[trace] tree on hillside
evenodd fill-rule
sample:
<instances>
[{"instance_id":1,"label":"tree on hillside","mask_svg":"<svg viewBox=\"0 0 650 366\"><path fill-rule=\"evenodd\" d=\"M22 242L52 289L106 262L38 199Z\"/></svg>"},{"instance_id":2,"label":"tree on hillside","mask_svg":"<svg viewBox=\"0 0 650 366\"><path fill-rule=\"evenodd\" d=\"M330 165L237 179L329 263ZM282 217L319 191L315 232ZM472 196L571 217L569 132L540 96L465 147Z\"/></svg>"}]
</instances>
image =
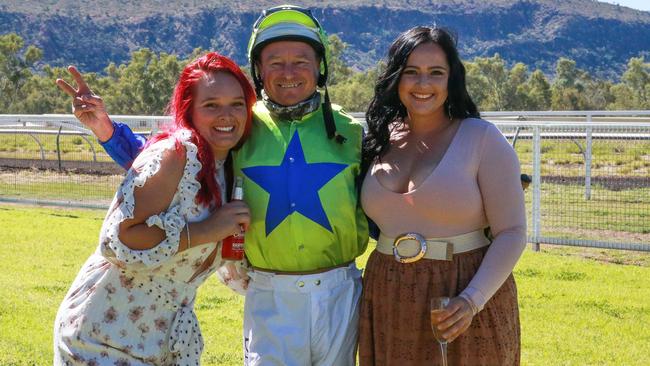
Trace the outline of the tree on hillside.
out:
<instances>
[{"instance_id":1,"label":"tree on hillside","mask_svg":"<svg viewBox=\"0 0 650 366\"><path fill-rule=\"evenodd\" d=\"M506 89L506 102L504 107L508 110L526 110L530 109L530 96L529 90L530 88L528 84L529 74L528 67L522 63L516 63L509 72Z\"/></svg>"},{"instance_id":2,"label":"tree on hillside","mask_svg":"<svg viewBox=\"0 0 650 366\"><path fill-rule=\"evenodd\" d=\"M55 85L56 78L70 79L69 74L65 68L59 67L52 67L45 65L42 74L33 74L22 87L22 98L20 108L20 113L33 114L60 113L71 113L71 107L70 98ZM93 79L87 77L88 80Z\"/></svg>"},{"instance_id":3,"label":"tree on hillside","mask_svg":"<svg viewBox=\"0 0 650 366\"><path fill-rule=\"evenodd\" d=\"M617 84L612 87L612 93L615 99L607 106L611 109L650 109L650 63L645 63L643 57L632 58L628 61L627 68L622 77L621 83Z\"/></svg>"},{"instance_id":4,"label":"tree on hillside","mask_svg":"<svg viewBox=\"0 0 650 366\"><path fill-rule=\"evenodd\" d=\"M552 97L551 100L551 108L554 110L587 110L587 103L583 95L584 85L580 81L581 71L576 66L576 61L565 58L561 58L557 61L555 75L551 88Z\"/></svg>"},{"instance_id":5,"label":"tree on hillside","mask_svg":"<svg viewBox=\"0 0 650 366\"><path fill-rule=\"evenodd\" d=\"M489 79L482 75L477 65L474 62L468 61L464 62L466 70L466 81L468 92L475 104L478 106L479 110L487 110L485 102L488 98L490 87Z\"/></svg>"},{"instance_id":6,"label":"tree on hillside","mask_svg":"<svg viewBox=\"0 0 650 366\"><path fill-rule=\"evenodd\" d=\"M359 72L355 73L350 77L332 86L328 87L332 100L341 105L346 110L352 112L365 112L374 94L374 87L381 68L385 65L381 63L365 72Z\"/></svg>"},{"instance_id":7,"label":"tree on hillside","mask_svg":"<svg viewBox=\"0 0 650 366\"><path fill-rule=\"evenodd\" d=\"M559 58L556 64L555 75L553 82L553 87L560 88L572 88L577 87L577 81L579 70L576 66L576 62L574 60L566 58Z\"/></svg>"},{"instance_id":8,"label":"tree on hillside","mask_svg":"<svg viewBox=\"0 0 650 366\"><path fill-rule=\"evenodd\" d=\"M163 53L158 55L146 48L133 52L129 63L118 66L108 65L106 72L111 82L106 93L104 94L104 98L112 113L121 114L129 114L160 115L164 113L182 66L176 55L170 55Z\"/></svg>"},{"instance_id":9,"label":"tree on hillside","mask_svg":"<svg viewBox=\"0 0 650 366\"><path fill-rule=\"evenodd\" d=\"M587 72L576 67L576 61L565 58L560 58L556 65L556 71L551 90L552 95L551 100L551 106L553 110L604 110L614 99L611 90L611 82L594 78Z\"/></svg>"},{"instance_id":10,"label":"tree on hillside","mask_svg":"<svg viewBox=\"0 0 650 366\"><path fill-rule=\"evenodd\" d=\"M491 57L480 57L466 63L468 90L480 110L531 110L650 109L650 65L642 57L630 59L620 82L614 85L609 81L596 78L576 67L576 62L563 57L557 61L555 74L551 84L542 71L536 69L532 74L524 63L516 63L510 69L498 53ZM103 97L111 114L131 114L160 115L164 113L180 71L188 62L205 53L203 49L195 49L187 59L180 59L175 55L157 54L148 49L141 49L132 53L131 58L127 63L119 65L111 64L105 68L103 74L83 73L95 93ZM0 113L70 113L70 100L55 85L55 80L60 77L72 81L65 68L40 65L37 73L36 66L44 53L35 46L26 46L22 38L15 34L0 35ZM372 96L377 76L384 65L380 64L364 72L355 72L343 62L342 56L347 46L338 36L332 34L329 38L330 57L329 62L330 81L329 88L332 99L349 111L365 111Z\"/></svg>"},{"instance_id":11,"label":"tree on hillside","mask_svg":"<svg viewBox=\"0 0 650 366\"><path fill-rule=\"evenodd\" d=\"M474 99L481 110L505 110L508 106L508 91L509 87L508 78L508 72L504 61L498 53L491 57L476 57L471 63L467 63L467 83L470 94Z\"/></svg>"},{"instance_id":12,"label":"tree on hillside","mask_svg":"<svg viewBox=\"0 0 650 366\"><path fill-rule=\"evenodd\" d=\"M38 61L42 58L43 54L42 50L32 45L24 49L24 41L21 37L14 33L0 35L0 113L17 113L21 112L20 103L23 97L22 92L23 85L29 80L32 75L32 69Z\"/></svg>"},{"instance_id":13,"label":"tree on hillside","mask_svg":"<svg viewBox=\"0 0 650 366\"><path fill-rule=\"evenodd\" d=\"M612 83L608 80L596 79L592 78L591 75L585 73L585 75L589 80L583 94L586 101L586 109L593 110L605 110L609 104L611 104L615 99L611 91L612 87Z\"/></svg>"},{"instance_id":14,"label":"tree on hillside","mask_svg":"<svg viewBox=\"0 0 650 366\"><path fill-rule=\"evenodd\" d=\"M627 69L624 73L622 78L624 83L629 86L633 93L637 102L641 108L648 108L650 99L650 63L645 63L643 57L631 58L627 65Z\"/></svg>"},{"instance_id":15,"label":"tree on hillside","mask_svg":"<svg viewBox=\"0 0 650 366\"><path fill-rule=\"evenodd\" d=\"M524 63L516 63L510 70L498 53L491 57L478 57L471 61L465 63L467 71L467 86L470 94L480 110L488 111L519 110L547 110L550 105L550 87L543 73L539 69L531 74Z\"/></svg>"},{"instance_id":16,"label":"tree on hillside","mask_svg":"<svg viewBox=\"0 0 650 366\"><path fill-rule=\"evenodd\" d=\"M342 58L342 56L347 46L337 35L333 34L328 37L329 48L328 69L329 74L328 83L328 88L331 99L348 111L353 112L365 112L373 94L374 86L377 76L379 65L364 72L356 72L346 65Z\"/></svg>"},{"instance_id":17,"label":"tree on hillside","mask_svg":"<svg viewBox=\"0 0 650 366\"><path fill-rule=\"evenodd\" d=\"M336 34L331 34L328 38L330 56L328 60L328 71L329 75L327 84L332 86L344 80L348 80L353 75L353 71L343 62L342 56L348 45L339 38Z\"/></svg>"},{"instance_id":18,"label":"tree on hillside","mask_svg":"<svg viewBox=\"0 0 650 366\"><path fill-rule=\"evenodd\" d=\"M526 108L528 110L549 110L551 106L551 87L545 75L541 70L537 69L530 76L527 83L528 104Z\"/></svg>"}]
</instances>

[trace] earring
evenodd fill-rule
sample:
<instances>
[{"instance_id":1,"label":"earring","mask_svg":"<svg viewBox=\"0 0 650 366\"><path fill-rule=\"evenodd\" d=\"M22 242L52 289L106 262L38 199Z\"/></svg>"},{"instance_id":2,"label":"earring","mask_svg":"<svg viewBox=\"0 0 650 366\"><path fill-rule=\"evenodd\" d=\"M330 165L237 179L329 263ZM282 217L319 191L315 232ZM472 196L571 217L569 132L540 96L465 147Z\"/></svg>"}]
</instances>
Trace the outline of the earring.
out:
<instances>
[{"instance_id":1,"label":"earring","mask_svg":"<svg viewBox=\"0 0 650 366\"><path fill-rule=\"evenodd\" d=\"M448 100L447 103L447 111L448 117L450 121L453 119L452 114L452 107L450 102Z\"/></svg>"}]
</instances>

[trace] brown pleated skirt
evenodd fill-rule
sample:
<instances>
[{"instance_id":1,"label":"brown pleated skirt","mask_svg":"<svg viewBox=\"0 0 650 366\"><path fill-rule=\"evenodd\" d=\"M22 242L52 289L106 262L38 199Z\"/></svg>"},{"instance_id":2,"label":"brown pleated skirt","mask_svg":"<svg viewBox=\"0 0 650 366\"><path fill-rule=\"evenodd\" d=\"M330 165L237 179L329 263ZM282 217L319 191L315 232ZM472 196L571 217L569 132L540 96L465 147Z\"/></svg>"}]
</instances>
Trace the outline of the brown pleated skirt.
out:
<instances>
[{"instance_id":1,"label":"brown pleated skirt","mask_svg":"<svg viewBox=\"0 0 650 366\"><path fill-rule=\"evenodd\" d=\"M406 366L441 365L439 346L433 336L430 324L429 305L431 298L437 296L456 296L465 289L478 269L486 251L486 247L454 256L453 262L423 259L411 264L399 264L393 257L375 251L371 254L364 274L363 291L360 314L359 347L360 366ZM520 328L516 284L511 274L502 286L474 318L469 329L448 346L449 366L472 365L520 365Z\"/></svg>"}]
</instances>

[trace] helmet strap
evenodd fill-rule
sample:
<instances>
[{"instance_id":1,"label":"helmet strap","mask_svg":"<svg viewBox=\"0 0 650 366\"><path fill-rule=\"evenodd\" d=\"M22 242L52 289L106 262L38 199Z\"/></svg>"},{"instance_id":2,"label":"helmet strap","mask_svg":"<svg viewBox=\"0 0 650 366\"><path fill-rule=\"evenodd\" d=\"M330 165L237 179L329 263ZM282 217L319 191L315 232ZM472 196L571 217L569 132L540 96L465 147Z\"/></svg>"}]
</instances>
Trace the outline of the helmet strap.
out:
<instances>
[{"instance_id":1,"label":"helmet strap","mask_svg":"<svg viewBox=\"0 0 650 366\"><path fill-rule=\"evenodd\" d=\"M250 70L251 76L253 80L257 97L258 97L258 99L262 97L263 83L260 76L258 74L255 64L255 62L251 60Z\"/></svg>"},{"instance_id":2,"label":"helmet strap","mask_svg":"<svg viewBox=\"0 0 650 366\"><path fill-rule=\"evenodd\" d=\"M328 76L328 67L326 58L324 50L322 55L320 55L321 61L323 65L323 71L321 74L319 66L319 74L317 84L320 87L326 87L326 84Z\"/></svg>"},{"instance_id":3,"label":"helmet strap","mask_svg":"<svg viewBox=\"0 0 650 366\"><path fill-rule=\"evenodd\" d=\"M334 138L337 143L342 144L347 140L344 136L339 134L336 130L336 127L333 115L331 104L327 87L325 87L325 94L323 106L323 114L325 126L329 140L330 139Z\"/></svg>"}]
</instances>

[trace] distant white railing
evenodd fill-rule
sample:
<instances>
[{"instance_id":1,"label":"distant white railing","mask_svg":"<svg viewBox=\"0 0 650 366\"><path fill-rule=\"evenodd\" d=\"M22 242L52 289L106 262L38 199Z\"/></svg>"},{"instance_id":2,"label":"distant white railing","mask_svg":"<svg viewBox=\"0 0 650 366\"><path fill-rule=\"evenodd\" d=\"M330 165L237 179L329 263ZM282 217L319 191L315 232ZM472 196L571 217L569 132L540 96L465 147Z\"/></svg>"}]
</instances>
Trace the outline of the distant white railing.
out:
<instances>
[{"instance_id":1,"label":"distant white railing","mask_svg":"<svg viewBox=\"0 0 650 366\"><path fill-rule=\"evenodd\" d=\"M549 111L545 112L515 111L511 112L483 112L482 117L494 123L515 147L521 161L522 171L532 176L532 183L527 193L529 231L528 240L536 246L541 243L606 248L650 251L650 111ZM111 193L121 179L121 171L89 135L88 131L72 115L0 115L0 139L5 138L4 145L11 145L11 135L18 145L35 141L38 146L31 157L25 147L0 146L0 201L67 204L73 206L106 206ZM113 116L114 120L127 124L136 132L147 135L160 129L171 118L164 116ZM56 198L43 193L38 184L52 184L59 179L66 188ZM84 174L78 184L65 185L66 181L79 176L68 172ZM100 186L107 192L105 198L97 199L97 191ZM44 169L28 175L24 170L30 166ZM65 141L76 138L76 146L65 145ZM48 173L53 176L40 183L39 178ZM364 113L352 113L363 122ZM19 136L31 136L26 141ZM34 188L27 185L34 180Z\"/></svg>"}]
</instances>

